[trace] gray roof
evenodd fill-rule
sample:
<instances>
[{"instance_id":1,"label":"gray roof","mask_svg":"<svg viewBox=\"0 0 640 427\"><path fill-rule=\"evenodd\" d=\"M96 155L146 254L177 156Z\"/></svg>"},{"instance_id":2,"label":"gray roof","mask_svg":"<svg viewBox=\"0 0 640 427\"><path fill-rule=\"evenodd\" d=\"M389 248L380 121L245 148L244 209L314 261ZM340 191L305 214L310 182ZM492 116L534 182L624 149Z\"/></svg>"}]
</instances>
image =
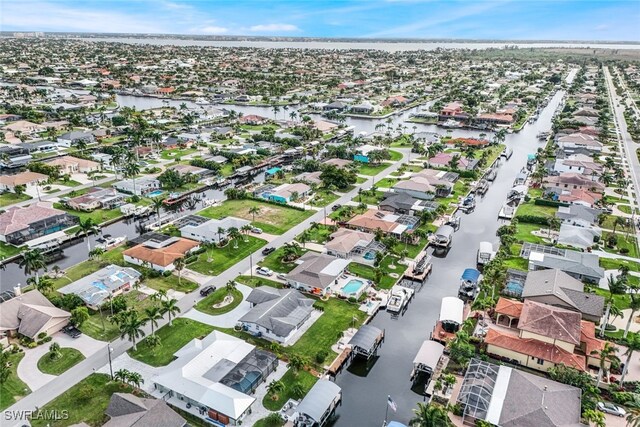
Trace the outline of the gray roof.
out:
<instances>
[{"instance_id":1,"label":"gray roof","mask_svg":"<svg viewBox=\"0 0 640 427\"><path fill-rule=\"evenodd\" d=\"M350 262L350 260L342 259L328 255L312 252L308 252L299 259L300 264L285 277L289 281L293 281L304 284L308 286L323 289L329 286L344 270Z\"/></svg>"},{"instance_id":2,"label":"gray roof","mask_svg":"<svg viewBox=\"0 0 640 427\"><path fill-rule=\"evenodd\" d=\"M594 245L594 239L601 236L601 230L599 227L587 226L574 226L564 222L559 229L558 243L562 245L571 246L578 248L585 249Z\"/></svg>"},{"instance_id":3,"label":"gray roof","mask_svg":"<svg viewBox=\"0 0 640 427\"><path fill-rule=\"evenodd\" d=\"M103 425L107 427L183 427L187 421L175 412L162 400L140 398L132 394L124 393L114 393L105 412L111 419Z\"/></svg>"},{"instance_id":4,"label":"gray roof","mask_svg":"<svg viewBox=\"0 0 640 427\"><path fill-rule=\"evenodd\" d=\"M415 198L406 193L386 192L384 196L384 200L379 203L380 207L388 206L394 209L410 210L418 199Z\"/></svg>"},{"instance_id":5,"label":"gray roof","mask_svg":"<svg viewBox=\"0 0 640 427\"><path fill-rule=\"evenodd\" d=\"M0 304L0 331L12 331L16 330L20 333L31 338L36 337L40 332L44 330L49 322L56 319L63 321L71 316L69 313L56 307L43 295L37 290L33 290L15 297Z\"/></svg>"},{"instance_id":6,"label":"gray roof","mask_svg":"<svg viewBox=\"0 0 640 427\"><path fill-rule=\"evenodd\" d=\"M599 258L596 254L566 250L564 256L552 254L542 254L532 251L529 256L529 260L533 265L545 268L552 269L556 268L568 273L572 273L595 278L604 278L604 270L599 265ZM539 259L537 255L542 255Z\"/></svg>"},{"instance_id":7,"label":"gray roof","mask_svg":"<svg viewBox=\"0 0 640 427\"><path fill-rule=\"evenodd\" d=\"M574 221L582 222L586 222L590 224L596 224L599 216L602 212L601 210L581 205L575 204L565 207L563 206L559 207L556 213L556 217L569 222Z\"/></svg>"},{"instance_id":8,"label":"gray roof","mask_svg":"<svg viewBox=\"0 0 640 427\"><path fill-rule=\"evenodd\" d=\"M267 286L261 286L253 290L247 298L247 301L255 305L249 312L239 319L240 322L250 323L254 323L272 331L276 335L283 337L288 336L290 332L303 324L308 318L313 310L313 300L304 296L295 289L277 289Z\"/></svg>"},{"instance_id":9,"label":"gray roof","mask_svg":"<svg viewBox=\"0 0 640 427\"><path fill-rule=\"evenodd\" d=\"M58 292L65 294L76 294L87 304L95 306L99 305L115 291L127 284L131 285L139 279L141 275L137 270L129 267L122 267L112 264L59 289Z\"/></svg>"},{"instance_id":10,"label":"gray roof","mask_svg":"<svg viewBox=\"0 0 640 427\"><path fill-rule=\"evenodd\" d=\"M296 411L307 416L317 422L321 421L324 414L331 406L333 402L341 393L341 388L333 382L326 380L318 380L297 407Z\"/></svg>"},{"instance_id":11,"label":"gray roof","mask_svg":"<svg viewBox=\"0 0 640 427\"><path fill-rule=\"evenodd\" d=\"M360 328L354 335L348 343L353 347L357 347L361 349L366 351L370 351L375 345L378 339L383 333L379 328L366 324L360 327Z\"/></svg>"}]
</instances>

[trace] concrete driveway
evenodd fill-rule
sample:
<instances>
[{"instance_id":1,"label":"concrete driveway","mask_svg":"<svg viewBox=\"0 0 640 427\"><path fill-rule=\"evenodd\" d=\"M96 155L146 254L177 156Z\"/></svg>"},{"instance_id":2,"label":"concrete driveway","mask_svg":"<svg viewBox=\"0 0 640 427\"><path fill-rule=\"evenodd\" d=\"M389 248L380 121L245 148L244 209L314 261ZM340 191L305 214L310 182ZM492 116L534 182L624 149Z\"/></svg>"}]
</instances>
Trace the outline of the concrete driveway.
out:
<instances>
[{"instance_id":1,"label":"concrete driveway","mask_svg":"<svg viewBox=\"0 0 640 427\"><path fill-rule=\"evenodd\" d=\"M216 327L227 328L233 328L241 317L250 311L250 303L246 301L246 299L253 289L248 286L238 283L237 282L236 287L243 295L243 301L235 308L230 312L218 315L212 315L204 313L193 308L186 312L183 317L187 318Z\"/></svg>"},{"instance_id":2,"label":"concrete driveway","mask_svg":"<svg viewBox=\"0 0 640 427\"><path fill-rule=\"evenodd\" d=\"M37 364L41 357L48 353L50 345L55 341L63 348L73 348L81 352L86 358L106 347L106 343L101 341L96 340L84 334L75 339L61 332L52 335L52 341L32 349L25 349L25 356L21 361L17 368L17 373L20 379L27 384L32 391L36 390L57 377L43 373L38 369Z\"/></svg>"}]
</instances>

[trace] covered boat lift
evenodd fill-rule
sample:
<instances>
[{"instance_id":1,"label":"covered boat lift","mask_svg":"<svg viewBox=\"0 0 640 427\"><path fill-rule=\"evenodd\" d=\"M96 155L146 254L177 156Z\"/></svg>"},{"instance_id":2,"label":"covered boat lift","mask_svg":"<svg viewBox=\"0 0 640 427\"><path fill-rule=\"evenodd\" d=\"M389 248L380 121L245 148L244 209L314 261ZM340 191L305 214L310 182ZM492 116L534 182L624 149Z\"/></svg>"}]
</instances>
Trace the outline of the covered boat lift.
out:
<instances>
[{"instance_id":1,"label":"covered boat lift","mask_svg":"<svg viewBox=\"0 0 640 427\"><path fill-rule=\"evenodd\" d=\"M434 328L431 338L433 340L445 344L451 339L453 338L463 322L465 315L465 303L461 299L454 297L445 297L442 299L439 319Z\"/></svg>"},{"instance_id":2,"label":"covered boat lift","mask_svg":"<svg viewBox=\"0 0 640 427\"><path fill-rule=\"evenodd\" d=\"M413 362L413 368L410 379L411 379L414 386L417 384L420 378L425 378L424 383L424 390L426 392L429 385L440 365L440 361L444 352L444 345L435 341L427 340L423 342Z\"/></svg>"},{"instance_id":3,"label":"covered boat lift","mask_svg":"<svg viewBox=\"0 0 640 427\"><path fill-rule=\"evenodd\" d=\"M331 381L321 379L317 381L300 403L297 405L296 410L297 415L294 422L294 427L321 427L327 424L336 408L341 402L342 396L340 387Z\"/></svg>"},{"instance_id":4,"label":"covered boat lift","mask_svg":"<svg viewBox=\"0 0 640 427\"><path fill-rule=\"evenodd\" d=\"M352 350L352 354L354 357L361 356L369 360L377 353L377 350L384 340L384 331L376 327L365 324L356 332L349 342Z\"/></svg>"}]
</instances>

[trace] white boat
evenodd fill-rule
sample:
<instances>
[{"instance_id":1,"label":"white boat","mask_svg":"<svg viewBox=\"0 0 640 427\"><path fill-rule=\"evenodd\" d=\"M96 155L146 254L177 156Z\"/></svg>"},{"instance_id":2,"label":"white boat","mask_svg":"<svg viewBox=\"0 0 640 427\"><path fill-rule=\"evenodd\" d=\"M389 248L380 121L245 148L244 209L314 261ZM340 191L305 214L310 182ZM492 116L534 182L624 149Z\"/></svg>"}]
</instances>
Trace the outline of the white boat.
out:
<instances>
[{"instance_id":1,"label":"white boat","mask_svg":"<svg viewBox=\"0 0 640 427\"><path fill-rule=\"evenodd\" d=\"M498 217L504 219L512 219L514 215L517 208L517 206L513 206L507 203L504 203L499 213Z\"/></svg>"},{"instance_id":2,"label":"white boat","mask_svg":"<svg viewBox=\"0 0 640 427\"><path fill-rule=\"evenodd\" d=\"M106 250L108 250L117 246L126 240L126 236L113 237L109 235L105 235L95 240L97 243L95 246L95 248Z\"/></svg>"},{"instance_id":3,"label":"white boat","mask_svg":"<svg viewBox=\"0 0 640 427\"><path fill-rule=\"evenodd\" d=\"M386 307L388 311L394 313L398 313L402 311L407 304L411 298L414 290L397 285L392 288Z\"/></svg>"},{"instance_id":4,"label":"white boat","mask_svg":"<svg viewBox=\"0 0 640 427\"><path fill-rule=\"evenodd\" d=\"M502 152L500 156L501 157L506 158L504 159L509 160L511 157L513 153L513 151L511 148L507 147L505 147Z\"/></svg>"},{"instance_id":5,"label":"white boat","mask_svg":"<svg viewBox=\"0 0 640 427\"><path fill-rule=\"evenodd\" d=\"M440 125L443 127L448 128L460 128L461 126L461 125L458 121L451 119L449 119Z\"/></svg>"},{"instance_id":6,"label":"white boat","mask_svg":"<svg viewBox=\"0 0 640 427\"><path fill-rule=\"evenodd\" d=\"M195 104L200 105L207 105L211 104L211 102L205 98L204 98L200 97L202 98L197 98L194 102Z\"/></svg>"}]
</instances>

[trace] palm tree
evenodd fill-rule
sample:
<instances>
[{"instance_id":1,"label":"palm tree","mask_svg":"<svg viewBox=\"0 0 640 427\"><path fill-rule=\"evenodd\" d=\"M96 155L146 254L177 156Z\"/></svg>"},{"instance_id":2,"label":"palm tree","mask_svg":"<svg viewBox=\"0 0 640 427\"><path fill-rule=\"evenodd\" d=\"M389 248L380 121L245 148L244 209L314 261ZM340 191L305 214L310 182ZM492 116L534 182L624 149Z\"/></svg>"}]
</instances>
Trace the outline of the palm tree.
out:
<instances>
[{"instance_id":1,"label":"palm tree","mask_svg":"<svg viewBox=\"0 0 640 427\"><path fill-rule=\"evenodd\" d=\"M120 338L126 338L132 342L134 352L137 348L137 339L143 337L145 335L142 329L146 323L146 319L141 318L135 310L128 310L122 318L119 326L120 334Z\"/></svg>"},{"instance_id":2,"label":"palm tree","mask_svg":"<svg viewBox=\"0 0 640 427\"><path fill-rule=\"evenodd\" d=\"M131 162L128 162L124 169L124 173L125 177L130 178L132 179L134 196L136 193L136 183L135 178L140 172L140 167L138 163L130 161Z\"/></svg>"},{"instance_id":3,"label":"palm tree","mask_svg":"<svg viewBox=\"0 0 640 427\"><path fill-rule=\"evenodd\" d=\"M184 258L179 258L175 260L173 264L175 269L178 273L178 278L179 286L181 283L181 278L182 270L185 268L186 264Z\"/></svg>"},{"instance_id":4,"label":"palm tree","mask_svg":"<svg viewBox=\"0 0 640 427\"><path fill-rule=\"evenodd\" d=\"M289 242L291 243L286 243L283 247L283 254L282 259L285 261L291 261L299 257L300 253L300 248L298 244L294 242Z\"/></svg>"},{"instance_id":5,"label":"palm tree","mask_svg":"<svg viewBox=\"0 0 640 427\"><path fill-rule=\"evenodd\" d=\"M98 226L91 217L84 219L80 218L78 225L79 229L76 233L76 236L80 235L84 235L87 240L87 246L88 252L91 252L91 245L89 235L92 232L98 232Z\"/></svg>"},{"instance_id":6,"label":"palm tree","mask_svg":"<svg viewBox=\"0 0 640 427\"><path fill-rule=\"evenodd\" d=\"M157 306L153 306L145 309L146 320L150 323L151 327L151 332L152 336L155 335L155 329L158 325L158 320L162 319L163 316L161 308Z\"/></svg>"},{"instance_id":7,"label":"palm tree","mask_svg":"<svg viewBox=\"0 0 640 427\"><path fill-rule=\"evenodd\" d=\"M163 289L161 289L152 294L150 298L154 301L162 301L166 299L167 299L167 291Z\"/></svg>"},{"instance_id":8,"label":"palm tree","mask_svg":"<svg viewBox=\"0 0 640 427\"><path fill-rule=\"evenodd\" d=\"M114 373L114 379L117 381L124 383L128 380L130 373L131 372L126 369L120 369Z\"/></svg>"},{"instance_id":9,"label":"palm tree","mask_svg":"<svg viewBox=\"0 0 640 427\"><path fill-rule=\"evenodd\" d=\"M599 387L602 378L608 376L608 368L611 364L615 363L619 363L619 359L616 353L618 349L615 346L609 342L605 342L604 347L599 351L595 350L590 354L595 355L600 358L600 368L597 379L596 387Z\"/></svg>"},{"instance_id":10,"label":"palm tree","mask_svg":"<svg viewBox=\"0 0 640 427\"><path fill-rule=\"evenodd\" d=\"M61 348L59 344L60 343L54 342L50 345L49 350L49 356L51 360L59 359L61 356L61 351L60 353Z\"/></svg>"},{"instance_id":11,"label":"palm tree","mask_svg":"<svg viewBox=\"0 0 640 427\"><path fill-rule=\"evenodd\" d=\"M141 374L137 372L129 372L129 374L127 378L127 380L129 383L139 389L142 383L143 385L144 381L144 380Z\"/></svg>"},{"instance_id":12,"label":"palm tree","mask_svg":"<svg viewBox=\"0 0 640 427\"><path fill-rule=\"evenodd\" d=\"M222 227L218 227L217 231L218 237L218 244L221 245L222 241L222 235L227 231Z\"/></svg>"},{"instance_id":13,"label":"palm tree","mask_svg":"<svg viewBox=\"0 0 640 427\"><path fill-rule=\"evenodd\" d=\"M39 274L39 269L46 269L46 262L43 254L40 249L31 249L23 253L19 266L23 268L26 276L28 276L35 273L35 279L37 285L40 281Z\"/></svg>"},{"instance_id":14,"label":"palm tree","mask_svg":"<svg viewBox=\"0 0 640 427\"><path fill-rule=\"evenodd\" d=\"M635 292L628 293L631 298L629 307L631 310L623 336L626 340L629 330L635 316L635 314L640 308L640 295L638 295L636 288Z\"/></svg>"},{"instance_id":15,"label":"palm tree","mask_svg":"<svg viewBox=\"0 0 640 427\"><path fill-rule=\"evenodd\" d=\"M172 326L172 317L181 312L181 311L177 304L179 302L174 298L175 299L168 300L164 300L162 303L162 308L163 312L168 314L169 322L169 326Z\"/></svg>"},{"instance_id":16,"label":"palm tree","mask_svg":"<svg viewBox=\"0 0 640 427\"><path fill-rule=\"evenodd\" d=\"M623 385L625 377L628 371L629 366L633 353L640 350L640 335L636 334L633 334L627 338L626 345L627 349L624 354L626 357L625 365L620 379L620 384Z\"/></svg>"},{"instance_id":17,"label":"palm tree","mask_svg":"<svg viewBox=\"0 0 640 427\"><path fill-rule=\"evenodd\" d=\"M232 295L233 292L236 288L236 283L232 280L231 280L227 282L226 287L228 295Z\"/></svg>"},{"instance_id":18,"label":"palm tree","mask_svg":"<svg viewBox=\"0 0 640 427\"><path fill-rule=\"evenodd\" d=\"M293 397L298 398L298 399L303 397L305 393L304 387L299 383L301 382L295 382L290 388L290 392Z\"/></svg>"},{"instance_id":19,"label":"palm tree","mask_svg":"<svg viewBox=\"0 0 640 427\"><path fill-rule=\"evenodd\" d=\"M252 222L255 222L255 215L260 213L261 210L259 206L253 206L249 209L249 213L252 214Z\"/></svg>"},{"instance_id":20,"label":"palm tree","mask_svg":"<svg viewBox=\"0 0 640 427\"><path fill-rule=\"evenodd\" d=\"M284 391L285 387L284 383L280 380L273 380L268 384L267 388L267 392L271 395L273 400L278 400L278 393Z\"/></svg>"},{"instance_id":21,"label":"palm tree","mask_svg":"<svg viewBox=\"0 0 640 427\"><path fill-rule=\"evenodd\" d=\"M413 410L414 416L408 424L412 427L452 427L453 425L449 418L445 408L436 404L427 404L419 402L417 408Z\"/></svg>"},{"instance_id":22,"label":"palm tree","mask_svg":"<svg viewBox=\"0 0 640 427\"><path fill-rule=\"evenodd\" d=\"M289 360L288 367L292 369L293 369L295 377L296 376L297 376L300 370L304 369L306 365L306 361L301 357L297 355L292 355Z\"/></svg>"},{"instance_id":23,"label":"palm tree","mask_svg":"<svg viewBox=\"0 0 640 427\"><path fill-rule=\"evenodd\" d=\"M628 427L640 427L640 394L636 393L632 393L632 397L630 401L625 402L625 406L628 412L626 419Z\"/></svg>"},{"instance_id":24,"label":"palm tree","mask_svg":"<svg viewBox=\"0 0 640 427\"><path fill-rule=\"evenodd\" d=\"M159 197L157 197L152 199L152 205L154 210L155 210L158 220L160 220L160 212L164 205L164 199Z\"/></svg>"}]
</instances>

